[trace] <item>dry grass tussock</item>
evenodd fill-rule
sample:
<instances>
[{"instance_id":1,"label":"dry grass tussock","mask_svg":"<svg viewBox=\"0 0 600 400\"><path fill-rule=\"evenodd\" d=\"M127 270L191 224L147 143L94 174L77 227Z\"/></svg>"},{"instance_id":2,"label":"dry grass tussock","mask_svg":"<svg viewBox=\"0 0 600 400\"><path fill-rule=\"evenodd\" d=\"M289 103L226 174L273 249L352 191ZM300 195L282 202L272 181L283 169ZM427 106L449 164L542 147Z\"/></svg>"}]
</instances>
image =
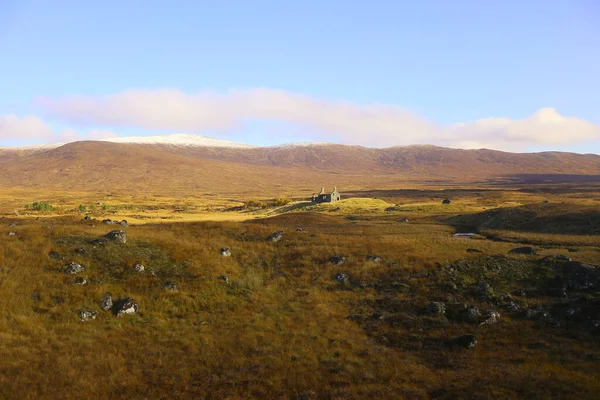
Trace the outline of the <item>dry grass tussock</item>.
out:
<instances>
[{"instance_id":1,"label":"dry grass tussock","mask_svg":"<svg viewBox=\"0 0 600 400\"><path fill-rule=\"evenodd\" d=\"M0 398L15 399L40 398L78 399L83 398L266 398L297 399L312 390L322 399L411 398L593 398L600 390L600 346L587 331L558 330L503 315L501 323L480 327L420 316L418 309L433 300L445 299L440 266L462 259L478 260L483 256L507 253L516 243L497 240L473 240L451 237L456 229L447 223L448 207L442 213L423 211L386 211L390 204L382 200L348 200L339 204L340 212L294 212L262 220L142 223L126 228L129 238L126 244L91 245L90 241L107 233L112 227L82 221L79 213L35 219L14 216L0 220L0 385ZM520 232L513 240L535 239L538 257L565 252L574 247L578 261L597 262L600 247L598 241ZM138 314L117 317L99 309L98 302L107 291L115 298L130 296L140 304ZM475 332L480 343L472 350L451 350L434 346L436 341ZM84 265L88 285L75 285L75 277L62 272L70 260ZM534 270L532 259L515 255L515 265L524 276ZM94 321L79 322L76 311L84 307L99 311ZM474 270L458 277L466 289L483 276ZM489 276L499 289L512 290L513 280ZM272 231L285 230L283 239L275 244L266 240ZM337 267L327 260L334 255L346 256L346 263ZM141 262L147 269L139 274L132 267ZM379 255L381 262L366 261L366 255ZM219 254L222 247L231 249L231 258ZM343 283L335 279L340 272L350 277ZM482 254L466 253L467 248L477 248ZM165 289L166 283L175 283L176 290ZM532 306L545 298L529 298ZM408 213L411 223L400 222ZM217 278L225 274L229 283Z\"/></svg>"}]
</instances>

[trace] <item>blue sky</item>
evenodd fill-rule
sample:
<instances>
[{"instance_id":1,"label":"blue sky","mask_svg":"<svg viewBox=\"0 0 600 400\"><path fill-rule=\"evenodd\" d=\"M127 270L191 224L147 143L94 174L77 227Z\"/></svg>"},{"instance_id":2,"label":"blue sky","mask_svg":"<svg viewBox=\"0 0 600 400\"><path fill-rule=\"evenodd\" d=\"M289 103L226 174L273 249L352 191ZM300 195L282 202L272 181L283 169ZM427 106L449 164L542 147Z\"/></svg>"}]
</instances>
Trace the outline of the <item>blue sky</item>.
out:
<instances>
[{"instance_id":1,"label":"blue sky","mask_svg":"<svg viewBox=\"0 0 600 400\"><path fill-rule=\"evenodd\" d=\"M600 153L600 3L594 0L514 1L313 1L293 2L271 1L59 1L0 0L0 119L0 145L54 141L64 138L92 138L115 134L121 136L178 133L182 131L258 144L274 144L292 141L315 140L378 146L418 143L429 143L461 147L483 146L522 151L553 149ZM150 102L157 107L150 110L161 122L145 115L113 117L116 109L138 111ZM161 104L163 91L178 93L177 108ZM211 114L211 122L196 117L196 106ZM543 120L530 117L541 109L552 109ZM84 109L73 102L82 96L90 105ZM212 122L212 115L222 115L223 121ZM27 116L35 117L38 122L25 121ZM132 93L124 104L123 93ZM455 123L469 123L458 130ZM287 109L277 110L282 101Z\"/></svg>"}]
</instances>

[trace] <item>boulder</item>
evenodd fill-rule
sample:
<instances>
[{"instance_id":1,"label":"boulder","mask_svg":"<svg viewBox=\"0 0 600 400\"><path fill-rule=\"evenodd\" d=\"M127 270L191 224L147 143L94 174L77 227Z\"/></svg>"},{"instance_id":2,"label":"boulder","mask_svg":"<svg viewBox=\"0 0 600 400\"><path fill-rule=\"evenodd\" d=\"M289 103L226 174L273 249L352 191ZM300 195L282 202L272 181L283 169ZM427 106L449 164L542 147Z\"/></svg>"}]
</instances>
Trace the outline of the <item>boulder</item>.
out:
<instances>
[{"instance_id":1,"label":"boulder","mask_svg":"<svg viewBox=\"0 0 600 400\"><path fill-rule=\"evenodd\" d=\"M224 275L219 275L217 279L223 281L227 283L229 283L229 279L228 277Z\"/></svg>"},{"instance_id":2,"label":"boulder","mask_svg":"<svg viewBox=\"0 0 600 400\"><path fill-rule=\"evenodd\" d=\"M481 321L480 326L484 325L488 325L497 323L501 315L499 312L495 311L489 311L486 316L486 318L482 323Z\"/></svg>"},{"instance_id":3,"label":"boulder","mask_svg":"<svg viewBox=\"0 0 600 400\"><path fill-rule=\"evenodd\" d=\"M284 233L283 231L278 231L276 232L275 232L270 235L269 236L267 240L272 242L276 242L280 241L283 237Z\"/></svg>"},{"instance_id":4,"label":"boulder","mask_svg":"<svg viewBox=\"0 0 600 400\"><path fill-rule=\"evenodd\" d=\"M565 255L559 254L555 254L557 255L551 255L543 257L542 260L544 262L569 262L573 260L569 257Z\"/></svg>"},{"instance_id":5,"label":"boulder","mask_svg":"<svg viewBox=\"0 0 600 400\"><path fill-rule=\"evenodd\" d=\"M77 248L73 250L73 253L81 255L86 253L86 250L83 248Z\"/></svg>"},{"instance_id":6,"label":"boulder","mask_svg":"<svg viewBox=\"0 0 600 400\"><path fill-rule=\"evenodd\" d=\"M343 265L346 261L346 257L344 256L332 256L327 260L334 265L338 265L336 266Z\"/></svg>"},{"instance_id":7,"label":"boulder","mask_svg":"<svg viewBox=\"0 0 600 400\"><path fill-rule=\"evenodd\" d=\"M92 219L93 218L89 215L85 215L84 220L87 221L91 221Z\"/></svg>"},{"instance_id":8,"label":"boulder","mask_svg":"<svg viewBox=\"0 0 600 400\"><path fill-rule=\"evenodd\" d=\"M335 278L336 280L340 282L344 282L348 281L349 278L348 275L347 275L343 273L338 273Z\"/></svg>"},{"instance_id":9,"label":"boulder","mask_svg":"<svg viewBox=\"0 0 600 400\"><path fill-rule=\"evenodd\" d=\"M176 291L178 288L176 283L168 281L164 285L164 289L170 291Z\"/></svg>"},{"instance_id":10,"label":"boulder","mask_svg":"<svg viewBox=\"0 0 600 400\"><path fill-rule=\"evenodd\" d=\"M97 313L96 311L90 309L84 308L81 309L77 311L80 321L86 321L96 319Z\"/></svg>"},{"instance_id":11,"label":"boulder","mask_svg":"<svg viewBox=\"0 0 600 400\"><path fill-rule=\"evenodd\" d=\"M469 248L465 251L468 253L482 253L482 251L477 249L471 248Z\"/></svg>"},{"instance_id":12,"label":"boulder","mask_svg":"<svg viewBox=\"0 0 600 400\"><path fill-rule=\"evenodd\" d=\"M531 247L527 246L525 246L523 247L514 248L507 253L511 254L532 255L536 255L537 254L535 250Z\"/></svg>"},{"instance_id":13,"label":"boulder","mask_svg":"<svg viewBox=\"0 0 600 400\"><path fill-rule=\"evenodd\" d=\"M108 311L112 309L113 305L112 296L110 293L106 293L100 301L99 304L101 309L105 311Z\"/></svg>"},{"instance_id":14,"label":"boulder","mask_svg":"<svg viewBox=\"0 0 600 400\"><path fill-rule=\"evenodd\" d=\"M51 259L58 260L60 260L62 258L60 254L57 252L53 250L49 252L48 255Z\"/></svg>"},{"instance_id":15,"label":"boulder","mask_svg":"<svg viewBox=\"0 0 600 400\"><path fill-rule=\"evenodd\" d=\"M124 297L119 299L114 302L113 307L113 313L117 316L128 314L134 314L139 311L139 307L137 303L134 299L128 297Z\"/></svg>"},{"instance_id":16,"label":"boulder","mask_svg":"<svg viewBox=\"0 0 600 400\"><path fill-rule=\"evenodd\" d=\"M75 282L76 285L85 285L89 282L88 281L86 278L82 277L76 277Z\"/></svg>"},{"instance_id":17,"label":"boulder","mask_svg":"<svg viewBox=\"0 0 600 400\"><path fill-rule=\"evenodd\" d=\"M425 309L427 313L440 315L444 315L446 311L446 306L444 302L431 302Z\"/></svg>"},{"instance_id":18,"label":"boulder","mask_svg":"<svg viewBox=\"0 0 600 400\"><path fill-rule=\"evenodd\" d=\"M229 257L231 256L231 252L229 248L221 248L220 251L221 255L225 257Z\"/></svg>"},{"instance_id":19,"label":"boulder","mask_svg":"<svg viewBox=\"0 0 600 400\"><path fill-rule=\"evenodd\" d=\"M403 223L409 223L409 220L406 218L404 218L400 221Z\"/></svg>"},{"instance_id":20,"label":"boulder","mask_svg":"<svg viewBox=\"0 0 600 400\"><path fill-rule=\"evenodd\" d=\"M446 341L446 346L452 348L473 348L477 343L476 335L468 334L467 335L463 335L453 339Z\"/></svg>"},{"instance_id":21,"label":"boulder","mask_svg":"<svg viewBox=\"0 0 600 400\"><path fill-rule=\"evenodd\" d=\"M124 244L127 240L127 235L125 231L123 230L114 230L110 232L104 237L115 242Z\"/></svg>"},{"instance_id":22,"label":"boulder","mask_svg":"<svg viewBox=\"0 0 600 400\"><path fill-rule=\"evenodd\" d=\"M382 258L378 256L374 255L367 255L366 257L366 261L373 262L377 263L382 261Z\"/></svg>"},{"instance_id":23,"label":"boulder","mask_svg":"<svg viewBox=\"0 0 600 400\"><path fill-rule=\"evenodd\" d=\"M446 205L451 204L451 200L448 199L444 199L442 202L443 205Z\"/></svg>"},{"instance_id":24,"label":"boulder","mask_svg":"<svg viewBox=\"0 0 600 400\"><path fill-rule=\"evenodd\" d=\"M10 232L9 231L8 236L12 236L10 237L15 236L17 235L17 232Z\"/></svg>"},{"instance_id":25,"label":"boulder","mask_svg":"<svg viewBox=\"0 0 600 400\"><path fill-rule=\"evenodd\" d=\"M302 232L305 230L303 228L299 227L297 227L296 230L298 232Z\"/></svg>"},{"instance_id":26,"label":"boulder","mask_svg":"<svg viewBox=\"0 0 600 400\"><path fill-rule=\"evenodd\" d=\"M129 227L129 225L127 221L125 220L121 220L123 221L119 222L120 225L124 227Z\"/></svg>"},{"instance_id":27,"label":"boulder","mask_svg":"<svg viewBox=\"0 0 600 400\"><path fill-rule=\"evenodd\" d=\"M84 271L84 267L81 265L75 262L70 262L66 267L64 271L67 274L76 274L80 273Z\"/></svg>"},{"instance_id":28,"label":"boulder","mask_svg":"<svg viewBox=\"0 0 600 400\"><path fill-rule=\"evenodd\" d=\"M114 223L114 221L110 219L104 219L102 222L103 224L110 225Z\"/></svg>"},{"instance_id":29,"label":"boulder","mask_svg":"<svg viewBox=\"0 0 600 400\"><path fill-rule=\"evenodd\" d=\"M136 272L140 272L140 273L145 271L145 269L144 265L138 263L133 266L133 268Z\"/></svg>"}]
</instances>

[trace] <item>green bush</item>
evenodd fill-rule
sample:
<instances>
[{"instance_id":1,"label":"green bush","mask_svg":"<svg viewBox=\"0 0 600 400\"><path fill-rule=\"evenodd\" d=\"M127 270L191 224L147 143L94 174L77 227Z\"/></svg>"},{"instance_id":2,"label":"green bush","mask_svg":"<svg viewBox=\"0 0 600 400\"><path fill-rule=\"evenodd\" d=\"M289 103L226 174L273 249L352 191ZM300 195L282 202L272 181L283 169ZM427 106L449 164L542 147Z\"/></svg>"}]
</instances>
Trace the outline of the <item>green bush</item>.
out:
<instances>
[{"instance_id":1,"label":"green bush","mask_svg":"<svg viewBox=\"0 0 600 400\"><path fill-rule=\"evenodd\" d=\"M85 213L87 211L87 207L86 206L81 204L78 208L80 213Z\"/></svg>"},{"instance_id":2,"label":"green bush","mask_svg":"<svg viewBox=\"0 0 600 400\"><path fill-rule=\"evenodd\" d=\"M276 198L274 201L275 206L283 206L288 204L293 201L291 199L283 197L278 197L280 198Z\"/></svg>"},{"instance_id":3,"label":"green bush","mask_svg":"<svg viewBox=\"0 0 600 400\"><path fill-rule=\"evenodd\" d=\"M49 211L53 210L53 208L51 204L47 202L36 201L31 204L27 205L26 206L25 208L30 210L39 211Z\"/></svg>"}]
</instances>

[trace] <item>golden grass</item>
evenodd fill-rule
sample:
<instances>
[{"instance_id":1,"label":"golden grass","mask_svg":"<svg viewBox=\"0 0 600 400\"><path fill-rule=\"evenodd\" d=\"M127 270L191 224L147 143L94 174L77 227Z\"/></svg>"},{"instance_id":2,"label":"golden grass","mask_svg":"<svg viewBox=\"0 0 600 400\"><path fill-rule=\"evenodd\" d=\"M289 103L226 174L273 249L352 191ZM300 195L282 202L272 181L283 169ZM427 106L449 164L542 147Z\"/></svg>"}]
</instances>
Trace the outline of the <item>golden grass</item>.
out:
<instances>
[{"instance_id":1,"label":"golden grass","mask_svg":"<svg viewBox=\"0 0 600 400\"><path fill-rule=\"evenodd\" d=\"M410 317L398 325L362 325L347 317L374 303L422 302L442 295L428 292L428 280L417 275L458 259L480 257L466 253L466 248L477 248L485 254L506 254L516 243L453 238L454 228L444 222L448 215L479 211L476 198L459 200L447 207L427 201L386 212L395 202L372 199L348 199L338 203L305 207L273 218L252 220L270 214L224 211L242 202L234 199L102 197L86 195L2 191L0 195L3 215L12 217L0 223L0 399L70 398L276 398L297 399L309 389L324 399L401 398L471 398L475 396L497 398L593 398L600 391L598 362L600 351L598 343L535 327L532 323L506 320L502 324L476 329L480 344L470 352L410 348L411 337L455 336L474 329L457 324L416 330L419 319ZM69 209L96 199L111 205L132 204L139 208L117 210L113 215L95 211L96 217L125 218L138 225L127 228L128 244L94 248L87 243L114 228L81 221L81 215ZM577 259L593 263L600 247L596 237L504 232L494 233L516 241L537 240L540 255L565 253L570 246L578 246ZM97 303L105 292L136 298L141 308L137 315L117 317L99 310ZM15 216L12 210L34 200L47 200L63 209L56 214L35 214ZM60 270L71 260L83 263L90 285L78 286ZM338 272L348 273L355 280L369 284L363 289L345 288L333 279ZM84 306L100 311L95 321L79 322L75 312ZM396 280L404 286L394 291L379 291L375 286ZM347 264L337 267L326 262L331 255L346 255ZM265 240L275 230L285 230L284 239L277 244ZM141 261L152 273L136 274L131 267ZM383 257L383 263L365 262L367 253ZM58 251L64 258L58 262L47 257L50 250ZM233 254L229 259L218 254L221 247L229 247ZM168 281L178 284L178 291L167 291L162 287ZM85 247L85 255L72 253L76 247ZM223 274L230 278L229 285L216 278ZM244 223L218 218L248 218ZM534 349L537 342L545 343L548 348ZM412 220L407 225L399 220L406 215ZM511 201L508 193L501 204ZM7 227L15 219L20 225ZM402 345L392 344L397 336Z\"/></svg>"}]
</instances>

